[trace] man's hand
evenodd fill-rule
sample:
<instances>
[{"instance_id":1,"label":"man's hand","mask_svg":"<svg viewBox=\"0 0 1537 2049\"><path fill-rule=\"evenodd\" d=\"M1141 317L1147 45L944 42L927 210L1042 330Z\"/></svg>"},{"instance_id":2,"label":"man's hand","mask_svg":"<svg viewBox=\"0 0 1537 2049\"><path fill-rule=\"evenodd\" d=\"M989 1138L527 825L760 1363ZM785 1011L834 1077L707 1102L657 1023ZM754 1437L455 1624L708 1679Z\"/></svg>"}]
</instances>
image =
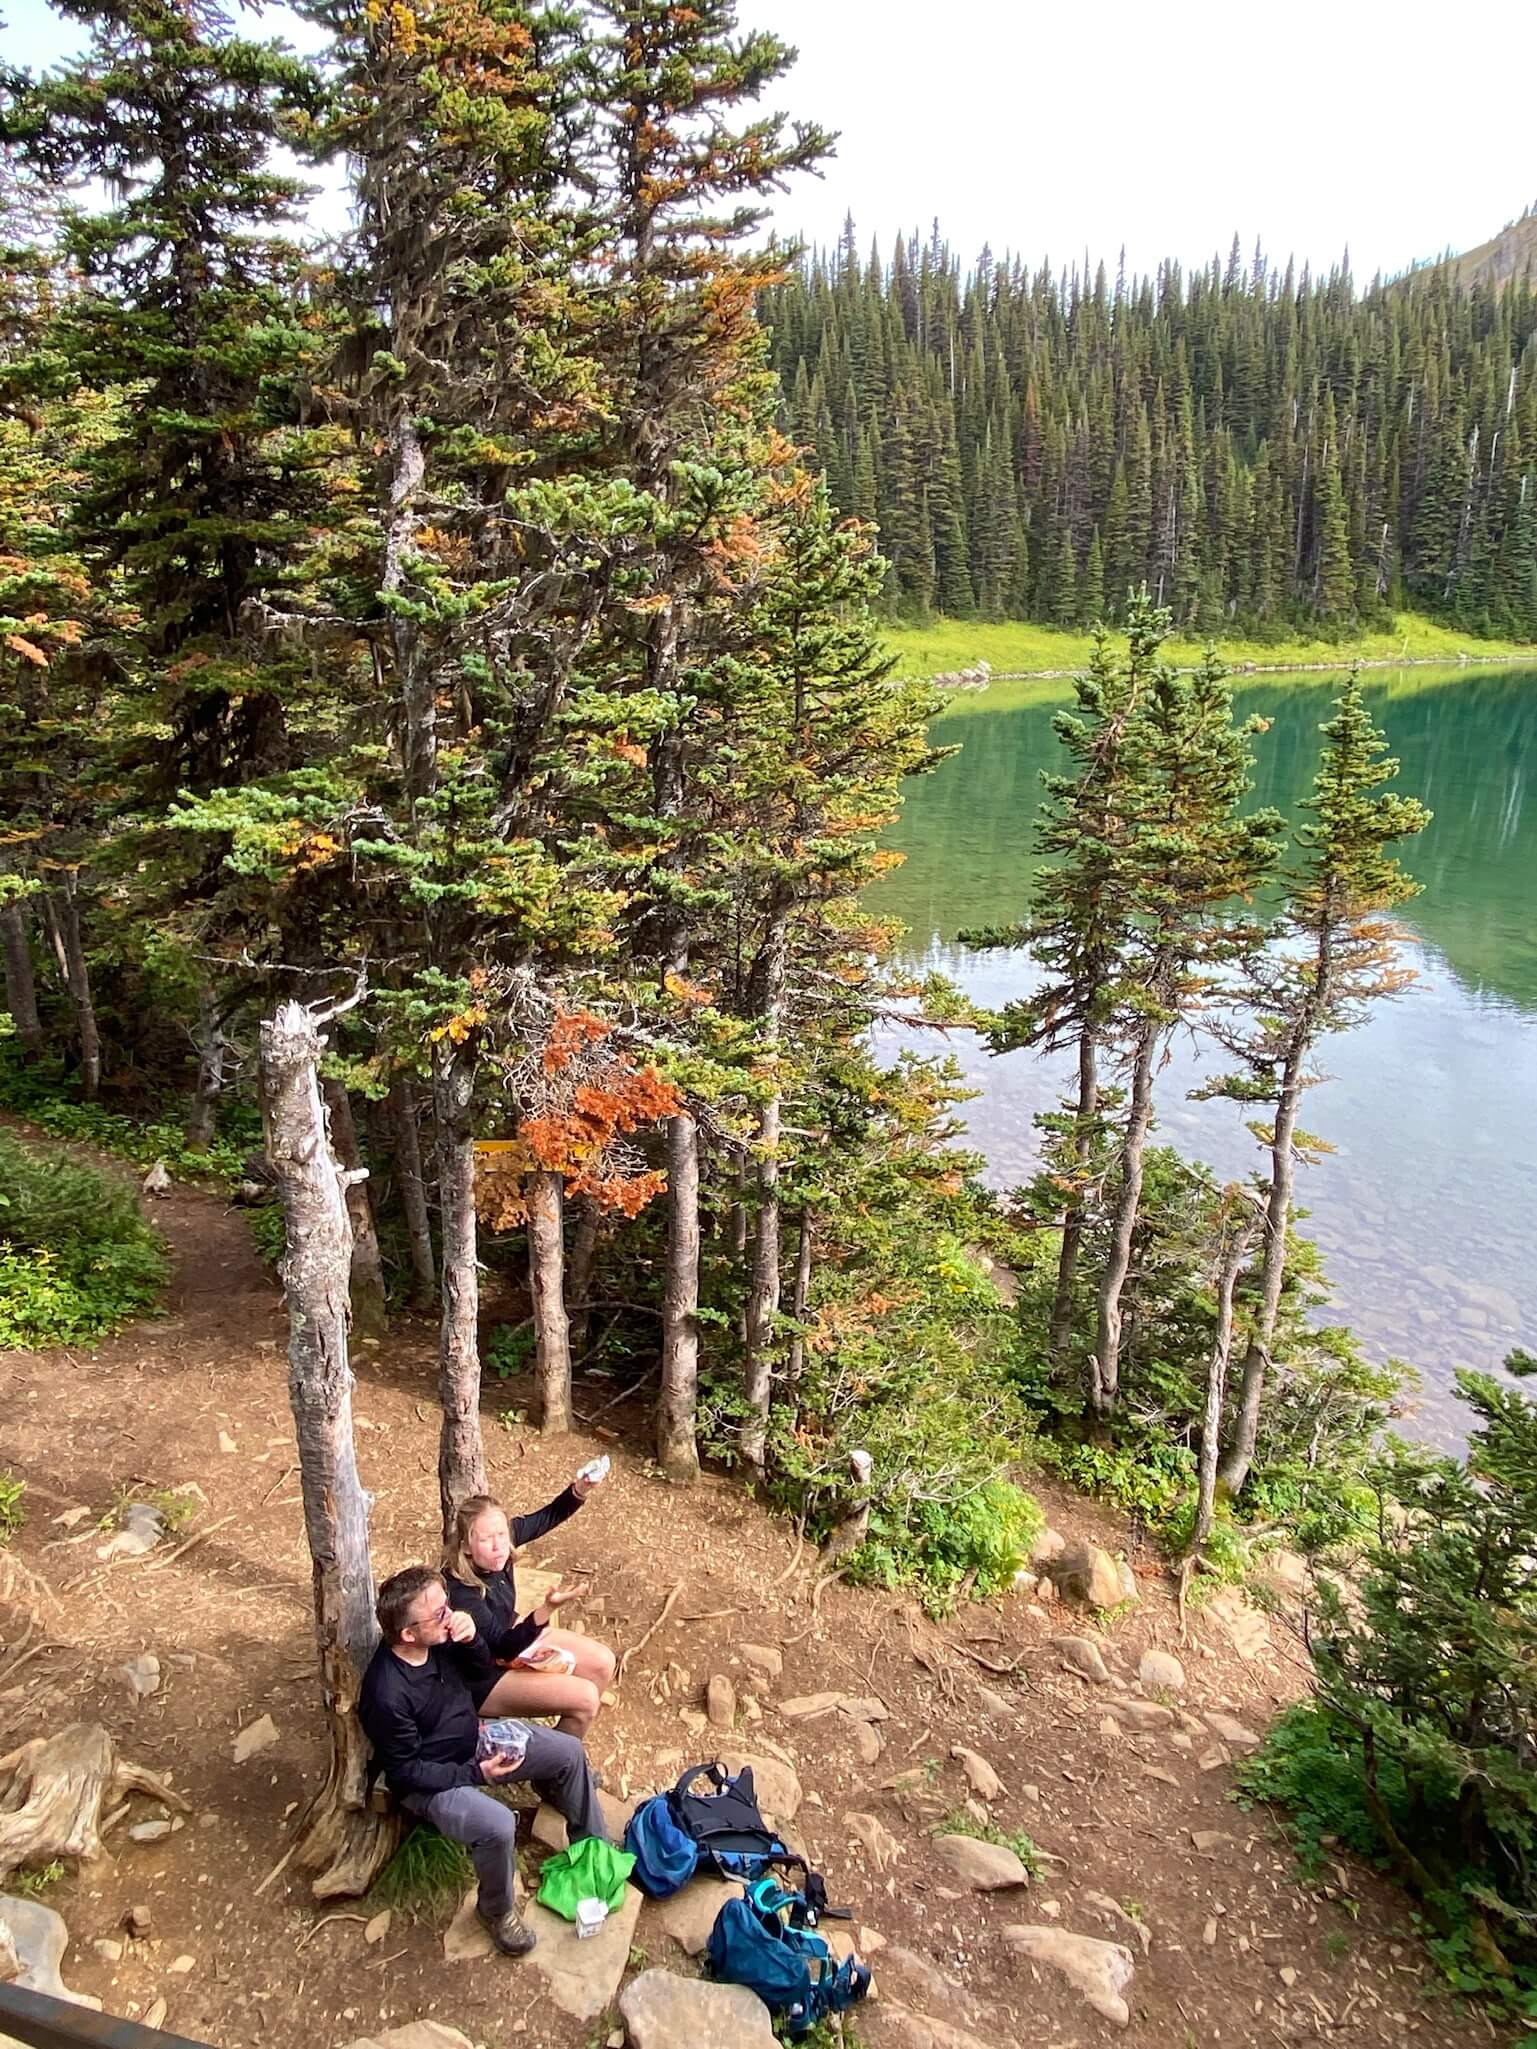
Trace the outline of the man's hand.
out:
<instances>
[{"instance_id":1,"label":"man's hand","mask_svg":"<svg viewBox=\"0 0 1537 2049\"><path fill-rule=\"evenodd\" d=\"M452 1611L446 1625L449 1640L461 1646L475 1640L476 1628L472 1617L465 1611L456 1609Z\"/></svg>"},{"instance_id":2,"label":"man's hand","mask_svg":"<svg viewBox=\"0 0 1537 2049\"><path fill-rule=\"evenodd\" d=\"M590 1591L588 1584L581 1582L559 1586L544 1597L543 1605L553 1612L568 1604L579 1603Z\"/></svg>"},{"instance_id":3,"label":"man's hand","mask_svg":"<svg viewBox=\"0 0 1537 2049\"><path fill-rule=\"evenodd\" d=\"M578 1501L584 1504L599 1483L578 1473L571 1483L571 1489Z\"/></svg>"},{"instance_id":4,"label":"man's hand","mask_svg":"<svg viewBox=\"0 0 1537 2049\"><path fill-rule=\"evenodd\" d=\"M481 1761L480 1770L483 1779L488 1785L510 1780L520 1768L520 1762L500 1754L487 1757Z\"/></svg>"}]
</instances>

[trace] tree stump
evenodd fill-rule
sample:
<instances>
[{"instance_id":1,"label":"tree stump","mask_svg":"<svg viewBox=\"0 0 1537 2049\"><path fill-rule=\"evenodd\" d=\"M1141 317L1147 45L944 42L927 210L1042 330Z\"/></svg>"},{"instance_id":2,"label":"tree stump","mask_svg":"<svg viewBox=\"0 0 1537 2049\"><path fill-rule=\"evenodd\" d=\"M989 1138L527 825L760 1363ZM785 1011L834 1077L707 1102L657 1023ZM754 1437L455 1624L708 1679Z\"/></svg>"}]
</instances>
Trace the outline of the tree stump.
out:
<instances>
[{"instance_id":1,"label":"tree stump","mask_svg":"<svg viewBox=\"0 0 1537 2049\"><path fill-rule=\"evenodd\" d=\"M186 1813L189 1803L157 1776L117 1754L111 1735L99 1724L76 1723L46 1738L37 1738L0 1760L0 1772L8 1780L0 1797L0 1883L19 1867L46 1864L58 1858L90 1859L101 1852L102 1815L127 1794L138 1792Z\"/></svg>"}]
</instances>

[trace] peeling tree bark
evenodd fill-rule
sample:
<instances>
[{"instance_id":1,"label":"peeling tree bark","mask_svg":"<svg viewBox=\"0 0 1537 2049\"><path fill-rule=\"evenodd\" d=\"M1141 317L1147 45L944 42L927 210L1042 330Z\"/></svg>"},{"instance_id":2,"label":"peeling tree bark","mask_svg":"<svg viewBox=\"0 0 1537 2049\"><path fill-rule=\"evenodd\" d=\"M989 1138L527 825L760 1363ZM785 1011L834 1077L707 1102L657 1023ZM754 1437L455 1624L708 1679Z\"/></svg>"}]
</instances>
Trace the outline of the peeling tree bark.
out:
<instances>
[{"instance_id":1,"label":"peeling tree bark","mask_svg":"<svg viewBox=\"0 0 1537 2049\"><path fill-rule=\"evenodd\" d=\"M796 1266L792 1290L791 1315L797 1325L803 1325L807 1316L813 1267L815 1213L808 1207L801 1211L798 1236ZM793 1409L798 1403L798 1389L804 1365L805 1343L803 1331L798 1328L789 1341L786 1368L786 1395Z\"/></svg>"},{"instance_id":2,"label":"peeling tree bark","mask_svg":"<svg viewBox=\"0 0 1537 2049\"><path fill-rule=\"evenodd\" d=\"M745 1322L744 1394L747 1410L740 1441L744 1460L758 1473L764 1468L771 1401L775 1326L781 1301L781 1234L780 1173L781 1097L776 1085L760 1106L757 1121L757 1212ZM781 907L772 921L754 972L753 1006L761 1019L764 1059L770 1066L777 1062L787 963L787 909Z\"/></svg>"},{"instance_id":3,"label":"peeling tree bark","mask_svg":"<svg viewBox=\"0 0 1537 2049\"><path fill-rule=\"evenodd\" d=\"M408 1229L413 1274L412 1303L419 1310L429 1310L437 1297L437 1276L417 1122L415 1089L408 1074L398 1073L391 1084L389 1108L402 1205Z\"/></svg>"},{"instance_id":4,"label":"peeling tree bark","mask_svg":"<svg viewBox=\"0 0 1537 2049\"><path fill-rule=\"evenodd\" d=\"M541 1430L544 1435L568 1434L573 1426L569 1330L564 1300L563 1188L561 1174L543 1171L531 1175L527 1192L529 1271L536 1350L535 1354Z\"/></svg>"},{"instance_id":5,"label":"peeling tree bark","mask_svg":"<svg viewBox=\"0 0 1537 2049\"><path fill-rule=\"evenodd\" d=\"M452 1531L458 1501L488 1489L479 1413L481 1372L478 1348L478 1282L473 1127L474 1059L468 1050L444 1041L434 1052L433 1095L436 1119L442 1253L439 1393L442 1412L439 1457L439 1486L445 1541Z\"/></svg>"},{"instance_id":6,"label":"peeling tree bark","mask_svg":"<svg viewBox=\"0 0 1537 2049\"><path fill-rule=\"evenodd\" d=\"M1059 1366L1067 1361L1071 1346L1077 1269L1086 1223L1086 1206L1078 1194L1064 1212L1057 1275L1049 1324L1049 1349L1052 1360ZM1085 1030L1078 1043L1079 1084L1075 1149L1081 1181L1087 1176L1092 1153L1091 1121L1098 1110L1097 1044L1091 1033Z\"/></svg>"},{"instance_id":7,"label":"peeling tree bark","mask_svg":"<svg viewBox=\"0 0 1537 2049\"><path fill-rule=\"evenodd\" d=\"M329 1770L300 1827L295 1856L302 1867L316 1871L312 1889L317 1898L361 1895L393 1852L399 1821L369 1809L366 1779L368 1747L356 1714L359 1685L377 1639L368 1538L368 1500L356 1472L348 1342L348 1280L352 1250L345 1181L329 1146L317 1068L324 1041L309 1010L289 999L261 1027L261 1082L267 1154L285 1207L286 1243L281 1269L289 1315L289 1391L296 1432L306 1533L313 1562L313 1589L322 1683L330 1740Z\"/></svg>"},{"instance_id":8,"label":"peeling tree bark","mask_svg":"<svg viewBox=\"0 0 1537 2049\"><path fill-rule=\"evenodd\" d=\"M360 1337L381 1337L387 1329L387 1297L379 1243L348 1091L340 1081L330 1077L322 1083L333 1150L348 1179L346 1198L352 1233L350 1288L352 1330Z\"/></svg>"},{"instance_id":9,"label":"peeling tree bark","mask_svg":"<svg viewBox=\"0 0 1537 2049\"><path fill-rule=\"evenodd\" d=\"M6 999L17 1040L29 1058L36 1058L44 1050L44 1039L38 1011L26 908L23 901L13 900L0 905L0 944L3 948Z\"/></svg>"}]
</instances>

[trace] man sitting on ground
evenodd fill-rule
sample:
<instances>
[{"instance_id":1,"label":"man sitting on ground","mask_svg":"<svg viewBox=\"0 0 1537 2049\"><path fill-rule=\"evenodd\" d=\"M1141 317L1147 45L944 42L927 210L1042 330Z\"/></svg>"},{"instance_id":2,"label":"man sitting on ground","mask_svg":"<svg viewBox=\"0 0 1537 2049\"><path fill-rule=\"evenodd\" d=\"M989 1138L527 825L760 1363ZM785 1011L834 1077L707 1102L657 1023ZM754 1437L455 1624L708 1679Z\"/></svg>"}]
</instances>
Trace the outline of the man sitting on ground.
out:
<instances>
[{"instance_id":1,"label":"man sitting on ground","mask_svg":"<svg viewBox=\"0 0 1537 2049\"><path fill-rule=\"evenodd\" d=\"M536 1724L526 1725L527 1749L520 1762L498 1755L477 1758L481 1726L475 1702L496 1671L469 1615L450 1607L441 1573L419 1564L397 1572L379 1588L376 1611L383 1638L364 1677L359 1704L360 1719L373 1749L374 1762L404 1809L470 1849L479 1882L477 1912L499 1950L512 1957L528 1954L537 1940L518 1914L514 1886L515 1815L484 1789L489 1785L525 1779L565 1817L570 1838L608 1837L592 1774L579 1739Z\"/></svg>"}]
</instances>

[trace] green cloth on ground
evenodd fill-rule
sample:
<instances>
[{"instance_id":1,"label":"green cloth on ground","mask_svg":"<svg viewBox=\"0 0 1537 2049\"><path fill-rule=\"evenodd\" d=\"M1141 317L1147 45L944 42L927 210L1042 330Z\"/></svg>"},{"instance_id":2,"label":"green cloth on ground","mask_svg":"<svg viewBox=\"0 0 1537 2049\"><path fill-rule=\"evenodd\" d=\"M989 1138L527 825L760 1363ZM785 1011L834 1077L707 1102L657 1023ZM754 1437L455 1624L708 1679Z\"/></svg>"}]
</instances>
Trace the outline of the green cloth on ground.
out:
<instances>
[{"instance_id":1,"label":"green cloth on ground","mask_svg":"<svg viewBox=\"0 0 1537 2049\"><path fill-rule=\"evenodd\" d=\"M600 1899L611 1912L621 1904L636 1857L599 1837L586 1837L545 1861L537 1894L537 1901L568 1920L575 1921L579 1902L585 1899Z\"/></svg>"}]
</instances>

